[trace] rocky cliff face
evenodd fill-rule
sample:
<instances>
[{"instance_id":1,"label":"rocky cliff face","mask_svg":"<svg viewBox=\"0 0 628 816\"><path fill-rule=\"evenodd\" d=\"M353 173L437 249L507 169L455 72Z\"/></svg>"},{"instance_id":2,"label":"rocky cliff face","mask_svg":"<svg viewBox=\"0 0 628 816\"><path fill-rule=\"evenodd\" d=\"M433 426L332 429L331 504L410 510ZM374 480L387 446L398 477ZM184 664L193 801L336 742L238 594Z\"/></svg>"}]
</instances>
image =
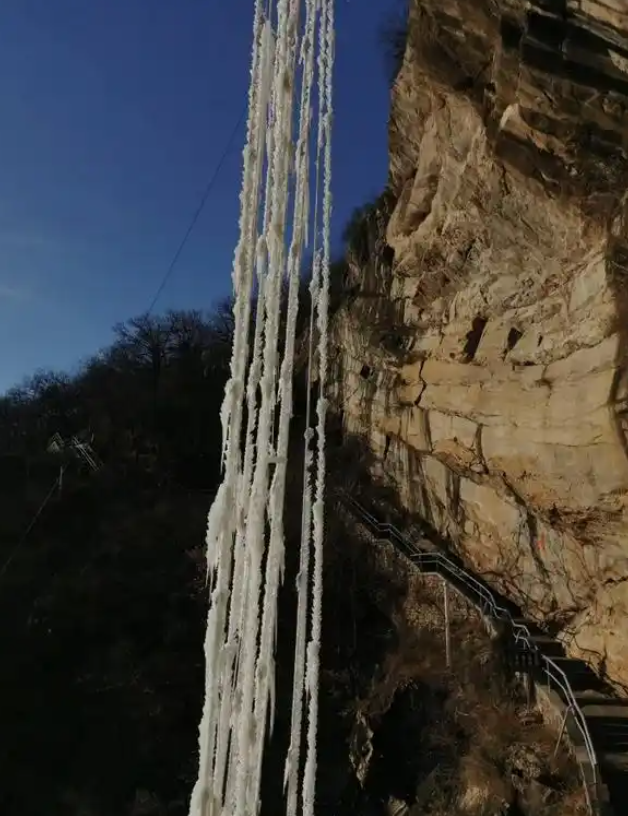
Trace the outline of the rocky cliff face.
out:
<instances>
[{"instance_id":1,"label":"rocky cliff face","mask_svg":"<svg viewBox=\"0 0 628 816\"><path fill-rule=\"evenodd\" d=\"M618 683L628 687L628 446L628 225L625 204L628 170L628 3L622 0L412 0L405 57L391 96L389 189L363 215L350 244L351 294L335 318L335 395L347 431L366 436L378 458L380 472L396 482L403 506L425 517L473 567L535 617L562 631L573 653L585 656Z\"/></svg>"}]
</instances>

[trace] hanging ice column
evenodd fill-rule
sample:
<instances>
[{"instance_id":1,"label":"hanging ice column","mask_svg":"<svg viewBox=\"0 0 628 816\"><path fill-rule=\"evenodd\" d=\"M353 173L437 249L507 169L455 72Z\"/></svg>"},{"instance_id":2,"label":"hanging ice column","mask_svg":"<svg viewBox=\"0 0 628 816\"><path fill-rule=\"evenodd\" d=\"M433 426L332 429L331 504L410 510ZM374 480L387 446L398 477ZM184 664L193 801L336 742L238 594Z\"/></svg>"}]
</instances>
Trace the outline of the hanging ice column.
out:
<instances>
[{"instance_id":1,"label":"hanging ice column","mask_svg":"<svg viewBox=\"0 0 628 816\"><path fill-rule=\"evenodd\" d=\"M283 518L300 271L309 235L313 237L312 306L309 359L318 361L319 396L314 424L308 399L302 532L298 594L291 743L286 766L288 814L313 815L316 766L317 707L322 605L322 563L326 404L323 396L327 369L327 319L329 280L331 195L332 74L334 50L334 0L264 0L255 0L248 123L241 197L240 232L233 270L235 328L230 377L223 404L223 480L209 514L207 538L208 580L210 599L205 647L206 665L205 701L200 728L199 776L191 797L190 816L253 816L259 812L262 761L266 738L274 717L275 651L278 588L283 576L284 550ZM288 279L287 304L281 304L282 281ZM255 282L258 296L254 322L251 312ZM314 125L316 129L315 156L309 154ZM307 757L301 757L302 733L306 733ZM285 333L280 336L282 308L286 310ZM310 218L310 201L314 191L315 206Z\"/></svg>"}]
</instances>

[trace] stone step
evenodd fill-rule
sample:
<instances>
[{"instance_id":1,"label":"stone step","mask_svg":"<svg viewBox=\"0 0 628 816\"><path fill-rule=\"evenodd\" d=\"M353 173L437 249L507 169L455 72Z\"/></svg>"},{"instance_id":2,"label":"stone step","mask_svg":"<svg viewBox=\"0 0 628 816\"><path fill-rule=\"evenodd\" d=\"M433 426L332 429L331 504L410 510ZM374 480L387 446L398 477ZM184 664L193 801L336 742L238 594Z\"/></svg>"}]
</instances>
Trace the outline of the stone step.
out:
<instances>
[{"instance_id":1,"label":"stone step","mask_svg":"<svg viewBox=\"0 0 628 816\"><path fill-rule=\"evenodd\" d=\"M589 703L594 704L606 705L615 703L617 698L609 697L606 693L591 689L585 689L583 690L574 690L573 694L579 705L581 707Z\"/></svg>"},{"instance_id":2,"label":"stone step","mask_svg":"<svg viewBox=\"0 0 628 816\"><path fill-rule=\"evenodd\" d=\"M578 744L574 749L575 757L582 770L583 775L587 785L591 788L597 784L598 779L598 775L590 762L588 753L584 747Z\"/></svg>"},{"instance_id":3,"label":"stone step","mask_svg":"<svg viewBox=\"0 0 628 816\"><path fill-rule=\"evenodd\" d=\"M595 699L591 698L590 702L580 702L580 707L585 716L602 720L610 718L620 721L625 721L628 725L628 700L624 700L616 698L602 698Z\"/></svg>"},{"instance_id":4,"label":"stone step","mask_svg":"<svg viewBox=\"0 0 628 816\"><path fill-rule=\"evenodd\" d=\"M513 623L519 626L525 627L529 631L531 636L535 638L542 638L549 637L538 625L530 621L525 618L516 616L512 618Z\"/></svg>"},{"instance_id":5,"label":"stone step","mask_svg":"<svg viewBox=\"0 0 628 816\"><path fill-rule=\"evenodd\" d=\"M560 658L565 657L565 652L562 644L548 636L539 637L537 636L533 636L532 643L537 646L541 653L546 656L552 658Z\"/></svg>"},{"instance_id":6,"label":"stone step","mask_svg":"<svg viewBox=\"0 0 628 816\"><path fill-rule=\"evenodd\" d=\"M628 753L621 752L617 753L607 751L598 753L598 760L599 764L602 769L609 769L614 771L628 774Z\"/></svg>"},{"instance_id":7,"label":"stone step","mask_svg":"<svg viewBox=\"0 0 628 816\"><path fill-rule=\"evenodd\" d=\"M581 660L565 656L555 657L550 658L555 664L565 675L573 691L589 691L593 692L598 691L602 692L606 690L606 686L589 666Z\"/></svg>"},{"instance_id":8,"label":"stone step","mask_svg":"<svg viewBox=\"0 0 628 816\"><path fill-rule=\"evenodd\" d=\"M617 755L624 753L628 754L628 707L619 705L602 705L588 704L581 707L591 737L600 754Z\"/></svg>"}]
</instances>

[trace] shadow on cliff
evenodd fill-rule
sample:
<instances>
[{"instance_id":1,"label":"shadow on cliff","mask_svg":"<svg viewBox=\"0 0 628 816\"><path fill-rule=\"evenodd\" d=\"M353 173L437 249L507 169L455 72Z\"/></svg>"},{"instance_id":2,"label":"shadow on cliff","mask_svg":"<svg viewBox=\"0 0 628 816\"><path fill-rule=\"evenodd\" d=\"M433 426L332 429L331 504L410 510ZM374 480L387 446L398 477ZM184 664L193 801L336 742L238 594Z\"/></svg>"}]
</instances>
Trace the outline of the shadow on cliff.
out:
<instances>
[{"instance_id":1,"label":"shadow on cliff","mask_svg":"<svg viewBox=\"0 0 628 816\"><path fill-rule=\"evenodd\" d=\"M361 811L372 813L400 813L445 815L461 812L473 814L500 812L512 816L558 816L585 813L582 793L573 761L562 747L555 753L556 735L541 723L540 717L529 710L514 679L503 673L499 644L488 637L477 614L462 601L451 604L452 666L446 666L440 582L423 576L413 577L402 560L389 561L372 541L354 545L383 582L383 594L370 599L389 615L394 633L371 675L362 674L349 692L337 676L332 689L346 700L345 715L363 735L352 740L352 760L363 781L354 801ZM358 625L358 644L366 644L372 632Z\"/></svg>"}]
</instances>

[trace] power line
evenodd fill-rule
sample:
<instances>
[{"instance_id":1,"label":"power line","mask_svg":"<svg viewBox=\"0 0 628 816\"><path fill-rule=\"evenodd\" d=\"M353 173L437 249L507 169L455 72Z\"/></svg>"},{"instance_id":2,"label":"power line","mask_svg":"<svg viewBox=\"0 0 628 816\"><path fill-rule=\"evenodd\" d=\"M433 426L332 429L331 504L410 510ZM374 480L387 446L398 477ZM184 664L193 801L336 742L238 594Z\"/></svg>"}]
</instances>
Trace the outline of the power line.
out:
<instances>
[{"instance_id":1,"label":"power line","mask_svg":"<svg viewBox=\"0 0 628 816\"><path fill-rule=\"evenodd\" d=\"M0 579L3 577L14 558L25 542L40 516L59 485L62 477L60 473L55 479L48 493L39 507L21 538L5 560L0 570Z\"/></svg>"},{"instance_id":2,"label":"power line","mask_svg":"<svg viewBox=\"0 0 628 816\"><path fill-rule=\"evenodd\" d=\"M180 243L159 285L148 309L148 315L152 312L156 304L172 275L185 246L203 210L220 172L229 153L239 129L244 119L247 108L246 102L242 111L231 133L224 150L207 183L200 202Z\"/></svg>"},{"instance_id":3,"label":"power line","mask_svg":"<svg viewBox=\"0 0 628 816\"><path fill-rule=\"evenodd\" d=\"M246 114L247 105L246 102L230 135L226 145L208 181L198 206L193 215L189 225L159 285L148 309L148 314L152 312L159 298L172 275L183 250L203 210L233 143ZM6 559L0 568L0 579L3 577L14 558L25 542L36 523L61 481L60 475L54 481L49 491L21 538Z\"/></svg>"}]
</instances>

